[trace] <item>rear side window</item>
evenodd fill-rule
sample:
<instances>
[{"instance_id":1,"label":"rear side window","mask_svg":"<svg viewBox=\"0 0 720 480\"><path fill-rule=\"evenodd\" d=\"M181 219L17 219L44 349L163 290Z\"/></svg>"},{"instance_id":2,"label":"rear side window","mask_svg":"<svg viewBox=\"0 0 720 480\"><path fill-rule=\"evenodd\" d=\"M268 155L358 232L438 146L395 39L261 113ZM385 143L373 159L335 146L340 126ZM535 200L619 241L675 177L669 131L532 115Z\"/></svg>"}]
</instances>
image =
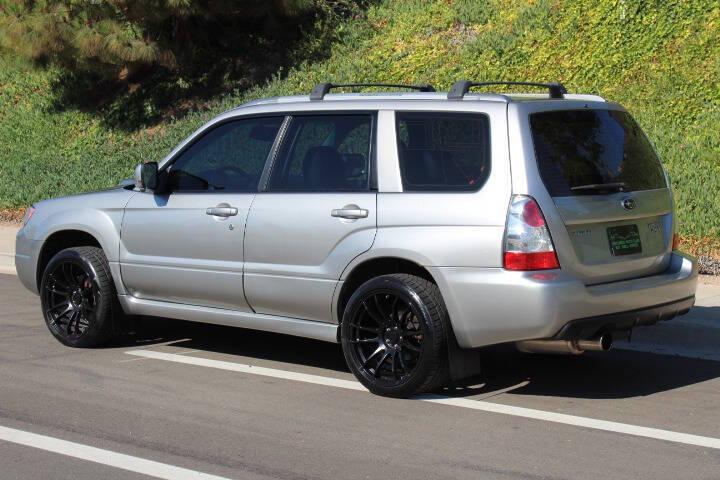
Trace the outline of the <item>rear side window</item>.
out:
<instances>
[{"instance_id":1,"label":"rear side window","mask_svg":"<svg viewBox=\"0 0 720 480\"><path fill-rule=\"evenodd\" d=\"M486 115L460 113L396 112L397 126L398 150L404 191L477 191L488 177L490 166L489 120Z\"/></svg>"},{"instance_id":2,"label":"rear side window","mask_svg":"<svg viewBox=\"0 0 720 480\"><path fill-rule=\"evenodd\" d=\"M363 114L353 115L313 115L293 117L272 173L269 186L270 190L281 191L360 191L369 189L369 175L372 116Z\"/></svg>"},{"instance_id":3,"label":"rear side window","mask_svg":"<svg viewBox=\"0 0 720 480\"><path fill-rule=\"evenodd\" d=\"M542 179L551 196L564 196L603 193L598 185L609 184L615 187L607 191L632 191L665 188L666 184L663 170L659 160L648 140L636 122L627 112L607 110L564 110L530 114L530 121L536 157Z\"/></svg>"}]
</instances>

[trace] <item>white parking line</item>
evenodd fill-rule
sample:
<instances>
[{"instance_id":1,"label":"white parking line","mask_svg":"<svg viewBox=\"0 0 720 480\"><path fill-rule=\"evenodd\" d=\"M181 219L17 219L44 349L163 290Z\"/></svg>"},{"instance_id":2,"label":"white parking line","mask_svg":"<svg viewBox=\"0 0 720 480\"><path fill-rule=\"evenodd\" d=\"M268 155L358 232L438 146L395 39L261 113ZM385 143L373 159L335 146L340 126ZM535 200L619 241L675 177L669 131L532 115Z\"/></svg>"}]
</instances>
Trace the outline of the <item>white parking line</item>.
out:
<instances>
[{"instance_id":1,"label":"white parking line","mask_svg":"<svg viewBox=\"0 0 720 480\"><path fill-rule=\"evenodd\" d=\"M168 480L230 480L224 477L217 476L128 455L73 442L63 440L52 437L0 426L0 440L72 457L153 477Z\"/></svg>"},{"instance_id":2,"label":"white parking line","mask_svg":"<svg viewBox=\"0 0 720 480\"><path fill-rule=\"evenodd\" d=\"M720 439L628 424L507 405L475 400L434 395L417 396L417 400L440 404L514 416L611 432L618 433L716 449L720 449ZM315 375L197 357L191 357L148 350L133 350L125 352L130 355L185 364L219 369L295 381L353 390L367 391L359 382Z\"/></svg>"},{"instance_id":3,"label":"white parking line","mask_svg":"<svg viewBox=\"0 0 720 480\"><path fill-rule=\"evenodd\" d=\"M124 363L141 361L150 359L152 358L144 357L137 357L139 358L135 358L122 360L117 361L117 363ZM199 350L195 349L193 350L181 351L174 354L181 355L185 355L193 353L201 352L203 350Z\"/></svg>"},{"instance_id":4,"label":"white parking line","mask_svg":"<svg viewBox=\"0 0 720 480\"><path fill-rule=\"evenodd\" d=\"M277 378L334 387L356 390L367 391L359 382L315 375L269 368L203 358L199 357L189 357L176 354L167 353L148 350L131 350L124 353L135 356L160 360L165 360L180 363L206 367Z\"/></svg>"}]
</instances>

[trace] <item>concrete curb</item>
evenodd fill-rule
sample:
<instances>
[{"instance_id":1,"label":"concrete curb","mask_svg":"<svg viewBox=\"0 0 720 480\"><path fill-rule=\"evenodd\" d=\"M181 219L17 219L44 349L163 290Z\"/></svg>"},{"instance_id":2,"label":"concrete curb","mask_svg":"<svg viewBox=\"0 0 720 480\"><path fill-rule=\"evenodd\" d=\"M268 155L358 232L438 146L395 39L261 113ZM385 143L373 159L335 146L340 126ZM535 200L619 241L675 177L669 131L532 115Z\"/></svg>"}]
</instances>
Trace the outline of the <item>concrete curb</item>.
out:
<instances>
[{"instance_id":1,"label":"concrete curb","mask_svg":"<svg viewBox=\"0 0 720 480\"><path fill-rule=\"evenodd\" d=\"M14 253L4 253L0 252L0 273L11 274L16 274L15 264L14 259Z\"/></svg>"},{"instance_id":2,"label":"concrete curb","mask_svg":"<svg viewBox=\"0 0 720 480\"><path fill-rule=\"evenodd\" d=\"M0 223L0 273L16 275L14 252L15 252L15 237L21 225L14 224Z\"/></svg>"}]
</instances>

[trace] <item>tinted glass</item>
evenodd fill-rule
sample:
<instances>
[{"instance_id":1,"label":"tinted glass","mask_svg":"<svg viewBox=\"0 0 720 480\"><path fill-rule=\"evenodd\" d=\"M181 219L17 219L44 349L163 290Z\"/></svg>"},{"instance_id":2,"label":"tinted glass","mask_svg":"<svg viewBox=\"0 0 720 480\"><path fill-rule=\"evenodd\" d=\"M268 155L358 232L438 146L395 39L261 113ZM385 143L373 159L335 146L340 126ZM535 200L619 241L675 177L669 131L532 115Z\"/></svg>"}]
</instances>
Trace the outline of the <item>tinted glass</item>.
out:
<instances>
[{"instance_id":1,"label":"tinted glass","mask_svg":"<svg viewBox=\"0 0 720 480\"><path fill-rule=\"evenodd\" d=\"M355 191L368 189L370 145L372 119L371 115L319 115L315 116L301 116L293 118L271 177L270 190L313 191Z\"/></svg>"},{"instance_id":2,"label":"tinted glass","mask_svg":"<svg viewBox=\"0 0 720 480\"><path fill-rule=\"evenodd\" d=\"M562 196L603 193L596 189L572 189L578 187L596 184L623 183L622 189L628 191L662 188L666 186L664 175L660 162L645 135L627 112L599 110L572 110L537 113L530 116L531 127L536 156L542 179L552 196Z\"/></svg>"},{"instance_id":3,"label":"tinted glass","mask_svg":"<svg viewBox=\"0 0 720 480\"><path fill-rule=\"evenodd\" d=\"M399 158L404 190L409 191L473 191L479 189L485 181L489 173L490 161L489 124L487 116L475 114L414 113L397 113L397 127Z\"/></svg>"},{"instance_id":4,"label":"tinted glass","mask_svg":"<svg viewBox=\"0 0 720 480\"><path fill-rule=\"evenodd\" d=\"M235 192L256 191L261 173L284 117L255 118L224 123L208 132L181 154L168 169L168 182L171 191L216 191Z\"/></svg>"}]
</instances>

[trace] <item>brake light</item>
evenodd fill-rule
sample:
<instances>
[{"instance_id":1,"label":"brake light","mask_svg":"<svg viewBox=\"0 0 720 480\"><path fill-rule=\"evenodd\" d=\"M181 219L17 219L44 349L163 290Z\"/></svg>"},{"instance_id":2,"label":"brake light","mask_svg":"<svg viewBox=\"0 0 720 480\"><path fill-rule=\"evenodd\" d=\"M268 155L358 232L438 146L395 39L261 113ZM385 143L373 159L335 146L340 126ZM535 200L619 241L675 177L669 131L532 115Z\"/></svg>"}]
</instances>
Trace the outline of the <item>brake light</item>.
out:
<instances>
[{"instance_id":1,"label":"brake light","mask_svg":"<svg viewBox=\"0 0 720 480\"><path fill-rule=\"evenodd\" d=\"M517 195L512 198L508 213L504 244L503 265L505 269L521 271L543 270L560 268L549 231L542 213L537 203L531 196Z\"/></svg>"}]
</instances>

